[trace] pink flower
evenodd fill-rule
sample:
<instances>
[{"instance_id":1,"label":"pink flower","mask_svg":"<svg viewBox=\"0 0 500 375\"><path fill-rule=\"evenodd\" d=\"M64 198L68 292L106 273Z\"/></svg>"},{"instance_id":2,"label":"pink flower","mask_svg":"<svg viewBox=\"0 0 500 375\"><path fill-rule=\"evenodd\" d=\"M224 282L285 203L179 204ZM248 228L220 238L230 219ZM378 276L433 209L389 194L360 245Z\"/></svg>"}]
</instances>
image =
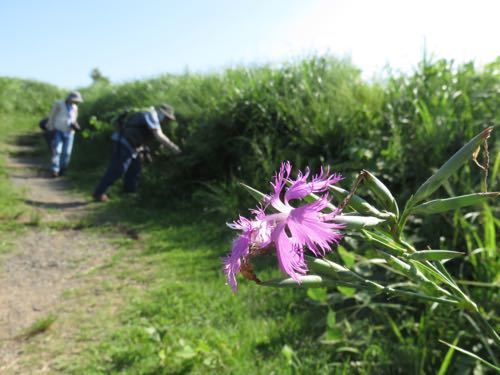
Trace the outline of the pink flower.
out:
<instances>
[{"instance_id":1,"label":"pink flower","mask_svg":"<svg viewBox=\"0 0 500 375\"><path fill-rule=\"evenodd\" d=\"M328 194L324 194L314 201L300 205L300 200L313 193L323 193L327 190L329 185L334 184L341 180L341 176L336 174L330 175L328 169L315 176L308 183L309 169L303 174L299 171L297 179L290 180L291 164L287 162L282 164L272 183L273 193L264 199L265 207L254 211L255 217L252 221L242 217L229 227L243 232L234 240L231 254L224 259L224 268L228 282L235 292L237 287L236 274L240 271L242 262L272 243L275 247L279 265L281 270L292 278L298 281L300 276L306 274L307 268L304 258L304 252L307 247L315 256L323 256L331 250L331 245L339 242L342 237L340 230L344 227L331 221L339 212L338 208L331 210L329 206ZM273 213L265 214L266 209L274 209ZM328 213L321 212L328 207L330 209ZM290 201L297 201L293 206Z\"/></svg>"},{"instance_id":2,"label":"pink flower","mask_svg":"<svg viewBox=\"0 0 500 375\"><path fill-rule=\"evenodd\" d=\"M338 231L344 226L330 222L340 211L336 210L326 214L321 211L327 207L329 202L327 194L321 196L318 200L295 207L290 204L290 200L299 200L313 193L325 192L330 184L334 184L341 180L341 176L336 174L329 175L329 170L325 174L322 169L320 174L312 177L311 182L307 182L309 175L308 168L305 174L299 173L296 180L289 179L291 170L290 162L282 163L279 173L274 177L274 193L265 200L280 213L265 216L264 220L270 221L275 229L272 234L272 239L276 247L277 256L281 270L286 273L292 278L298 281L300 275L304 275L308 271L304 259L304 248L306 247L316 256L324 256L326 252L331 251L331 245L340 241L342 234ZM290 181L290 187L283 193L286 181Z\"/></svg>"},{"instance_id":3,"label":"pink flower","mask_svg":"<svg viewBox=\"0 0 500 375\"><path fill-rule=\"evenodd\" d=\"M226 274L227 279L233 290L235 292L237 287L236 276L241 267L241 261L249 255L250 247L251 246L256 249L264 248L270 244L271 233L271 229L266 221L262 221L261 218L265 216L261 210L252 211L257 215L253 221L240 216L239 220L231 224L227 224L230 228L242 231L242 232L233 242L232 251L224 260L224 271Z\"/></svg>"}]
</instances>

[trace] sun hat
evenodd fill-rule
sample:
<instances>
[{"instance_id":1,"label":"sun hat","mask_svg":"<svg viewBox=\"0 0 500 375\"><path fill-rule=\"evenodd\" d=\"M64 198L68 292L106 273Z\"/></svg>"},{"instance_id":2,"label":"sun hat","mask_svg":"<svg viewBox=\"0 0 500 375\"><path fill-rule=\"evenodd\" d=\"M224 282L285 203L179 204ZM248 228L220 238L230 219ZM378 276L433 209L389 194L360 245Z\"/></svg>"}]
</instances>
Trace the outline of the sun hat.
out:
<instances>
[{"instance_id":1,"label":"sun hat","mask_svg":"<svg viewBox=\"0 0 500 375\"><path fill-rule=\"evenodd\" d=\"M169 119L171 120L175 120L174 110L173 107L167 104L159 104L161 105L157 106L156 110L160 112L164 115Z\"/></svg>"},{"instance_id":2,"label":"sun hat","mask_svg":"<svg viewBox=\"0 0 500 375\"><path fill-rule=\"evenodd\" d=\"M83 99L81 95L78 91L73 91L69 93L66 99L66 101L72 102L79 103L83 102Z\"/></svg>"}]
</instances>

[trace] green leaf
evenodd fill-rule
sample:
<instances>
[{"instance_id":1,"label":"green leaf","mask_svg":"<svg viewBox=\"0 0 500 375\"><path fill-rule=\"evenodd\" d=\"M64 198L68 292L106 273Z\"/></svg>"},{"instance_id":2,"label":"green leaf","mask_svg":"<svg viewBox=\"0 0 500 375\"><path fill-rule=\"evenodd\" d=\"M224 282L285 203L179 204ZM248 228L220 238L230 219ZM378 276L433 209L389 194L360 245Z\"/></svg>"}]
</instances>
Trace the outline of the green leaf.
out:
<instances>
[{"instance_id":1,"label":"green leaf","mask_svg":"<svg viewBox=\"0 0 500 375\"><path fill-rule=\"evenodd\" d=\"M409 259L418 260L424 260L437 261L451 259L463 256L466 254L460 252L445 250L421 250L423 251L418 251L408 256Z\"/></svg>"},{"instance_id":2,"label":"green leaf","mask_svg":"<svg viewBox=\"0 0 500 375\"><path fill-rule=\"evenodd\" d=\"M316 275L308 275L299 277L299 282L291 278L278 279L265 281L258 284L264 286L281 287L296 287L296 288L301 286L309 288L317 288L329 286L335 286L337 285L335 281Z\"/></svg>"},{"instance_id":3,"label":"green leaf","mask_svg":"<svg viewBox=\"0 0 500 375\"><path fill-rule=\"evenodd\" d=\"M410 263L412 264L421 272L426 276L429 277L434 280L434 281L439 282L446 284L450 284L449 280L445 277L431 268L429 266L425 265L419 261L409 259Z\"/></svg>"},{"instance_id":4,"label":"green leaf","mask_svg":"<svg viewBox=\"0 0 500 375\"><path fill-rule=\"evenodd\" d=\"M451 175L463 164L470 158L472 154L480 145L483 141L489 137L493 127L489 127L473 138L440 167L439 170L421 185L413 197L412 203L414 204L419 202L431 194L442 185L445 180Z\"/></svg>"},{"instance_id":5,"label":"green leaf","mask_svg":"<svg viewBox=\"0 0 500 375\"><path fill-rule=\"evenodd\" d=\"M385 222L385 220L376 217L368 216L343 215L340 215L335 217L332 221L339 224L343 224L349 229L356 229L374 227L379 225Z\"/></svg>"},{"instance_id":6,"label":"green leaf","mask_svg":"<svg viewBox=\"0 0 500 375\"><path fill-rule=\"evenodd\" d=\"M484 244L488 252L488 256L492 259L496 258L497 253L497 249L496 226L500 226L495 223L495 218L492 209L486 204L483 205L483 210L482 214L484 231Z\"/></svg>"},{"instance_id":7,"label":"green leaf","mask_svg":"<svg viewBox=\"0 0 500 375\"><path fill-rule=\"evenodd\" d=\"M307 260L308 264L310 270L320 275L328 278L331 280L335 280L351 282L357 280L359 280L359 276L358 276L350 270L344 266L327 259L321 258L315 258L310 256L306 256L305 259Z\"/></svg>"},{"instance_id":8,"label":"green leaf","mask_svg":"<svg viewBox=\"0 0 500 375\"><path fill-rule=\"evenodd\" d=\"M336 316L335 312L329 309L327 315L326 321L329 328L333 328L335 326L336 322Z\"/></svg>"},{"instance_id":9,"label":"green leaf","mask_svg":"<svg viewBox=\"0 0 500 375\"><path fill-rule=\"evenodd\" d=\"M259 202L262 201L265 197L266 195L263 193L243 183L239 183Z\"/></svg>"},{"instance_id":10,"label":"green leaf","mask_svg":"<svg viewBox=\"0 0 500 375\"><path fill-rule=\"evenodd\" d=\"M354 283L338 280L334 280L324 277L317 275L307 275L299 277L298 281L291 278L280 279L276 279L262 282L258 285L264 286L275 287L289 287L287 288L296 287L294 288L302 287L309 288L330 287L343 286L356 287L361 286Z\"/></svg>"},{"instance_id":11,"label":"green leaf","mask_svg":"<svg viewBox=\"0 0 500 375\"><path fill-rule=\"evenodd\" d=\"M450 347L467 355L481 362L491 368L499 372L500 372L500 367L498 367L475 354L457 346L452 344L450 344L442 340L438 340L442 343Z\"/></svg>"},{"instance_id":12,"label":"green leaf","mask_svg":"<svg viewBox=\"0 0 500 375\"><path fill-rule=\"evenodd\" d=\"M352 297L356 293L356 289L354 288L341 286L337 286L338 291L342 294L348 297Z\"/></svg>"},{"instance_id":13,"label":"green leaf","mask_svg":"<svg viewBox=\"0 0 500 375\"><path fill-rule=\"evenodd\" d=\"M320 341L324 344L334 344L342 340L343 336L343 332L342 331L339 327L334 327L336 328L331 328L327 330L325 334L323 339Z\"/></svg>"},{"instance_id":14,"label":"green leaf","mask_svg":"<svg viewBox=\"0 0 500 375\"><path fill-rule=\"evenodd\" d=\"M281 351L282 354L285 358L289 366L290 365L293 363L293 360L295 353L292 348L288 345L284 345Z\"/></svg>"},{"instance_id":15,"label":"green leaf","mask_svg":"<svg viewBox=\"0 0 500 375\"><path fill-rule=\"evenodd\" d=\"M371 216L377 217L383 219L387 219L394 215L390 213L386 212L382 212L377 209L362 198L355 194L351 196L351 197L347 205L352 208L361 214ZM349 192L348 191L336 186L330 185L329 188L330 192L341 202L348 196Z\"/></svg>"},{"instance_id":16,"label":"green leaf","mask_svg":"<svg viewBox=\"0 0 500 375\"><path fill-rule=\"evenodd\" d=\"M352 267L355 263L355 255L351 252L347 251L343 246L338 246L337 250L342 260L347 267Z\"/></svg>"},{"instance_id":17,"label":"green leaf","mask_svg":"<svg viewBox=\"0 0 500 375\"><path fill-rule=\"evenodd\" d=\"M326 302L328 296L326 288L311 288L307 290L307 296L311 299L318 302Z\"/></svg>"},{"instance_id":18,"label":"green leaf","mask_svg":"<svg viewBox=\"0 0 500 375\"><path fill-rule=\"evenodd\" d=\"M444 212L482 203L486 201L490 198L495 198L500 196L500 192L491 192L487 193L478 193L460 196L444 199L439 199L430 201L417 206L412 208L410 212L414 214L432 214Z\"/></svg>"},{"instance_id":19,"label":"green leaf","mask_svg":"<svg viewBox=\"0 0 500 375\"><path fill-rule=\"evenodd\" d=\"M393 255L400 255L406 252L406 251L402 246L397 243L391 238L387 236L377 233L370 231L363 230L361 231L368 241L369 241L385 250L389 253Z\"/></svg>"},{"instance_id":20,"label":"green leaf","mask_svg":"<svg viewBox=\"0 0 500 375\"><path fill-rule=\"evenodd\" d=\"M194 358L197 354L195 350L190 346L189 345L185 345L182 349L175 353L175 356L182 359L187 360Z\"/></svg>"},{"instance_id":21,"label":"green leaf","mask_svg":"<svg viewBox=\"0 0 500 375\"><path fill-rule=\"evenodd\" d=\"M345 352L348 353L359 354L360 352L357 348L344 346L345 347L340 347L336 348L335 352L337 353L341 353Z\"/></svg>"},{"instance_id":22,"label":"green leaf","mask_svg":"<svg viewBox=\"0 0 500 375\"><path fill-rule=\"evenodd\" d=\"M452 358L455 351L454 347L450 347L438 371L437 375L446 375L446 374L451 363ZM459 336L457 336L454 341L453 346L457 344L459 340Z\"/></svg>"},{"instance_id":23,"label":"green leaf","mask_svg":"<svg viewBox=\"0 0 500 375\"><path fill-rule=\"evenodd\" d=\"M408 276L411 269L411 266L403 261L397 257L380 250L377 249L379 253L387 262L390 266L398 272L402 273L404 275Z\"/></svg>"},{"instance_id":24,"label":"green leaf","mask_svg":"<svg viewBox=\"0 0 500 375\"><path fill-rule=\"evenodd\" d=\"M399 209L396 201L394 197L388 188L377 178L373 174L366 170L361 171L365 177L365 184L372 192L376 198L382 205L385 209L393 213L397 218L399 215Z\"/></svg>"},{"instance_id":25,"label":"green leaf","mask_svg":"<svg viewBox=\"0 0 500 375\"><path fill-rule=\"evenodd\" d=\"M384 316L387 320L393 331L395 335L398 339L401 344L404 344L405 341L403 336L398 326L394 320L393 320L389 314L384 314Z\"/></svg>"}]
</instances>

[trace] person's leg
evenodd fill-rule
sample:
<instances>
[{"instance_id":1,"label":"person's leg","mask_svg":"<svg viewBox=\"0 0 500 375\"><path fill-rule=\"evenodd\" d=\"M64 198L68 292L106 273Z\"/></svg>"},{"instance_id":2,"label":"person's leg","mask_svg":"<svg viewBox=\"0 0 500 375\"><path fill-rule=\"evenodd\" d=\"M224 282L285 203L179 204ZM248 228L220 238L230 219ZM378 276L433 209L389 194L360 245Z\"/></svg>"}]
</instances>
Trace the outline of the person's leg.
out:
<instances>
[{"instance_id":1,"label":"person's leg","mask_svg":"<svg viewBox=\"0 0 500 375\"><path fill-rule=\"evenodd\" d=\"M53 175L58 175L60 171L60 162L63 145L63 134L60 130L55 130L54 133L52 141L52 165L51 167Z\"/></svg>"},{"instance_id":2,"label":"person's leg","mask_svg":"<svg viewBox=\"0 0 500 375\"><path fill-rule=\"evenodd\" d=\"M124 176L124 193L136 193L138 184L141 171L141 163L138 157L134 159L133 158Z\"/></svg>"},{"instance_id":3,"label":"person's leg","mask_svg":"<svg viewBox=\"0 0 500 375\"><path fill-rule=\"evenodd\" d=\"M46 143L50 152L52 149L52 145L53 131L52 131L47 130L43 131L43 136Z\"/></svg>"},{"instance_id":4,"label":"person's leg","mask_svg":"<svg viewBox=\"0 0 500 375\"><path fill-rule=\"evenodd\" d=\"M97 198L105 194L108 188L127 171L132 160L131 152L127 150L124 146L120 146L117 142L113 142L113 150L110 162L106 171L94 191L93 196Z\"/></svg>"},{"instance_id":5,"label":"person's leg","mask_svg":"<svg viewBox=\"0 0 500 375\"><path fill-rule=\"evenodd\" d=\"M69 133L64 133L63 137L63 141L62 152L60 160L60 167L61 171L64 171L68 167L70 159L73 146L74 138L74 132L67 132Z\"/></svg>"}]
</instances>

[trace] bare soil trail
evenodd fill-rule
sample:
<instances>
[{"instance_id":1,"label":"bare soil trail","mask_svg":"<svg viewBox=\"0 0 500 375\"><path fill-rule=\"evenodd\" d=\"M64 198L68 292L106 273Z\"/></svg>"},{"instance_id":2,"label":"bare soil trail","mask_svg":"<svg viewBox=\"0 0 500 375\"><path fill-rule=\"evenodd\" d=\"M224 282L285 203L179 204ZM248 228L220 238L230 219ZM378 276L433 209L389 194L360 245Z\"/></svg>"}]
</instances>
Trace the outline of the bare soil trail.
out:
<instances>
[{"instance_id":1,"label":"bare soil trail","mask_svg":"<svg viewBox=\"0 0 500 375\"><path fill-rule=\"evenodd\" d=\"M78 224L91 211L95 204L71 192L70 182L63 177L55 179L49 177L47 170L47 160L34 154L31 146L10 146L9 155L7 162L7 170L12 183L24 192L26 211L25 217L19 218L27 224L19 233L12 233L12 250L0 257L0 374L50 373L54 371L50 363L52 359L48 358L44 366L27 370L19 365L23 357L27 341L25 337L29 329L33 329L33 325L48 316L58 317L54 325L60 324L57 320L66 312L67 304L62 296L82 287L90 287L100 278L97 274L88 275L107 262L115 251L107 236L86 230ZM91 305L78 307L90 314L97 301L93 300Z\"/></svg>"}]
</instances>

